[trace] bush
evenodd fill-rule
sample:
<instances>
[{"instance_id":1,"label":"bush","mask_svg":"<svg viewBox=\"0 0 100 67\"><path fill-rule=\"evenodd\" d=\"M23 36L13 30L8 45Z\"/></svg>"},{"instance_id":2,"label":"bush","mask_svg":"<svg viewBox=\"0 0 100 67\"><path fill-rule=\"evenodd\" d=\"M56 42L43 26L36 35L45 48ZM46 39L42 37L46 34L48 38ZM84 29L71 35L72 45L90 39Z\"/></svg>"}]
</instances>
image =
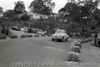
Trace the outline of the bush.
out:
<instances>
[{"instance_id":1,"label":"bush","mask_svg":"<svg viewBox=\"0 0 100 67\"><path fill-rule=\"evenodd\" d=\"M26 38L28 36L26 35L21 35L21 38Z\"/></svg>"},{"instance_id":2,"label":"bush","mask_svg":"<svg viewBox=\"0 0 100 67\"><path fill-rule=\"evenodd\" d=\"M11 35L10 38L12 39L16 39L17 37L17 35Z\"/></svg>"},{"instance_id":3,"label":"bush","mask_svg":"<svg viewBox=\"0 0 100 67\"><path fill-rule=\"evenodd\" d=\"M6 39L6 36L2 36L4 35L0 36L0 39Z\"/></svg>"},{"instance_id":4,"label":"bush","mask_svg":"<svg viewBox=\"0 0 100 67\"><path fill-rule=\"evenodd\" d=\"M68 61L72 61L79 62L80 61L79 57L79 53L78 53L71 51L67 54L69 54L68 57Z\"/></svg>"},{"instance_id":5,"label":"bush","mask_svg":"<svg viewBox=\"0 0 100 67\"><path fill-rule=\"evenodd\" d=\"M78 46L72 46L72 51L75 52L80 53L81 51L80 52L80 47Z\"/></svg>"}]
</instances>

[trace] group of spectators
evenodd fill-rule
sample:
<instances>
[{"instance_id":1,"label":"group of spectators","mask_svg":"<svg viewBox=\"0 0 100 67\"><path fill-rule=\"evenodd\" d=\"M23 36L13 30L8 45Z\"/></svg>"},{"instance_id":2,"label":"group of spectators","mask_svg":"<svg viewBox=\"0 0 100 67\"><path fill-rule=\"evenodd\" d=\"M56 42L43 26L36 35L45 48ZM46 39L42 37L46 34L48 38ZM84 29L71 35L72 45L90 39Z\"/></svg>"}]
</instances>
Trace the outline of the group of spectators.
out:
<instances>
[{"instance_id":1,"label":"group of spectators","mask_svg":"<svg viewBox=\"0 0 100 67\"><path fill-rule=\"evenodd\" d=\"M1 33L7 35L9 34L9 27L5 26L2 26Z\"/></svg>"}]
</instances>

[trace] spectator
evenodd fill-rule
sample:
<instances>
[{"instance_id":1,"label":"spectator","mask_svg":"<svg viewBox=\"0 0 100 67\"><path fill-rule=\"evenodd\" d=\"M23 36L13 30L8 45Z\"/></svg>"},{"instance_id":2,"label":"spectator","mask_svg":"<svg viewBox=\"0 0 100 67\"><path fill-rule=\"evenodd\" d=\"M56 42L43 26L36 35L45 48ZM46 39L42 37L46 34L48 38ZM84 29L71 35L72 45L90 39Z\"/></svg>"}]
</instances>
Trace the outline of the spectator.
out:
<instances>
[{"instance_id":1,"label":"spectator","mask_svg":"<svg viewBox=\"0 0 100 67\"><path fill-rule=\"evenodd\" d=\"M1 31L4 35L5 33L5 29L6 31L5 26L2 26L2 29Z\"/></svg>"},{"instance_id":2,"label":"spectator","mask_svg":"<svg viewBox=\"0 0 100 67\"><path fill-rule=\"evenodd\" d=\"M7 26L5 34L6 35L10 34L9 33L9 28Z\"/></svg>"},{"instance_id":3,"label":"spectator","mask_svg":"<svg viewBox=\"0 0 100 67\"><path fill-rule=\"evenodd\" d=\"M10 34L9 33L9 28L5 26L2 26L2 31L1 32L6 35Z\"/></svg>"},{"instance_id":4,"label":"spectator","mask_svg":"<svg viewBox=\"0 0 100 67\"><path fill-rule=\"evenodd\" d=\"M98 46L97 39L98 32L97 31L94 35L94 45L97 46Z\"/></svg>"},{"instance_id":5,"label":"spectator","mask_svg":"<svg viewBox=\"0 0 100 67\"><path fill-rule=\"evenodd\" d=\"M28 33L32 33L32 29L31 26L28 30Z\"/></svg>"}]
</instances>

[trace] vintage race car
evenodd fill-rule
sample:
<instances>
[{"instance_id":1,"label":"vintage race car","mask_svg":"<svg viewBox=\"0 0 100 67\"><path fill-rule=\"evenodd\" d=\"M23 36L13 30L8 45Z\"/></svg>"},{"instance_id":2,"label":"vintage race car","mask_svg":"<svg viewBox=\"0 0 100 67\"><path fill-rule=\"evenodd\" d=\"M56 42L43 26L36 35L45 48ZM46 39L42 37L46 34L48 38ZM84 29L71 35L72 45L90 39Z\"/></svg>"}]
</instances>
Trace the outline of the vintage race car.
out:
<instances>
[{"instance_id":1,"label":"vintage race car","mask_svg":"<svg viewBox=\"0 0 100 67\"><path fill-rule=\"evenodd\" d=\"M58 40L63 41L67 41L69 36L68 35L64 30L58 30L54 33L56 34L52 34L52 41Z\"/></svg>"}]
</instances>

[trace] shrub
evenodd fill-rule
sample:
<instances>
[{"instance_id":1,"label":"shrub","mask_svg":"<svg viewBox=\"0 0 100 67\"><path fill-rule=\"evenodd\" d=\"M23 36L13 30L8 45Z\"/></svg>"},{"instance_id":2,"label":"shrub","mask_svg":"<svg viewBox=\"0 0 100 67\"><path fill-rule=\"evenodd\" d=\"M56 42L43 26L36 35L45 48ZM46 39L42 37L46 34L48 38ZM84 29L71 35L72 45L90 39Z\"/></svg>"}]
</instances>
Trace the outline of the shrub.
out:
<instances>
[{"instance_id":1,"label":"shrub","mask_svg":"<svg viewBox=\"0 0 100 67\"><path fill-rule=\"evenodd\" d=\"M78 53L71 51L68 53L68 61L80 62L78 61L80 61L79 57L79 53Z\"/></svg>"},{"instance_id":2,"label":"shrub","mask_svg":"<svg viewBox=\"0 0 100 67\"><path fill-rule=\"evenodd\" d=\"M80 49L80 47L78 46L72 46L72 51L79 53L81 52Z\"/></svg>"},{"instance_id":3,"label":"shrub","mask_svg":"<svg viewBox=\"0 0 100 67\"><path fill-rule=\"evenodd\" d=\"M1 37L0 35L0 39L6 39L6 36L2 35Z\"/></svg>"},{"instance_id":4,"label":"shrub","mask_svg":"<svg viewBox=\"0 0 100 67\"><path fill-rule=\"evenodd\" d=\"M17 35L11 35L10 38L12 39L16 39L17 37Z\"/></svg>"}]
</instances>

